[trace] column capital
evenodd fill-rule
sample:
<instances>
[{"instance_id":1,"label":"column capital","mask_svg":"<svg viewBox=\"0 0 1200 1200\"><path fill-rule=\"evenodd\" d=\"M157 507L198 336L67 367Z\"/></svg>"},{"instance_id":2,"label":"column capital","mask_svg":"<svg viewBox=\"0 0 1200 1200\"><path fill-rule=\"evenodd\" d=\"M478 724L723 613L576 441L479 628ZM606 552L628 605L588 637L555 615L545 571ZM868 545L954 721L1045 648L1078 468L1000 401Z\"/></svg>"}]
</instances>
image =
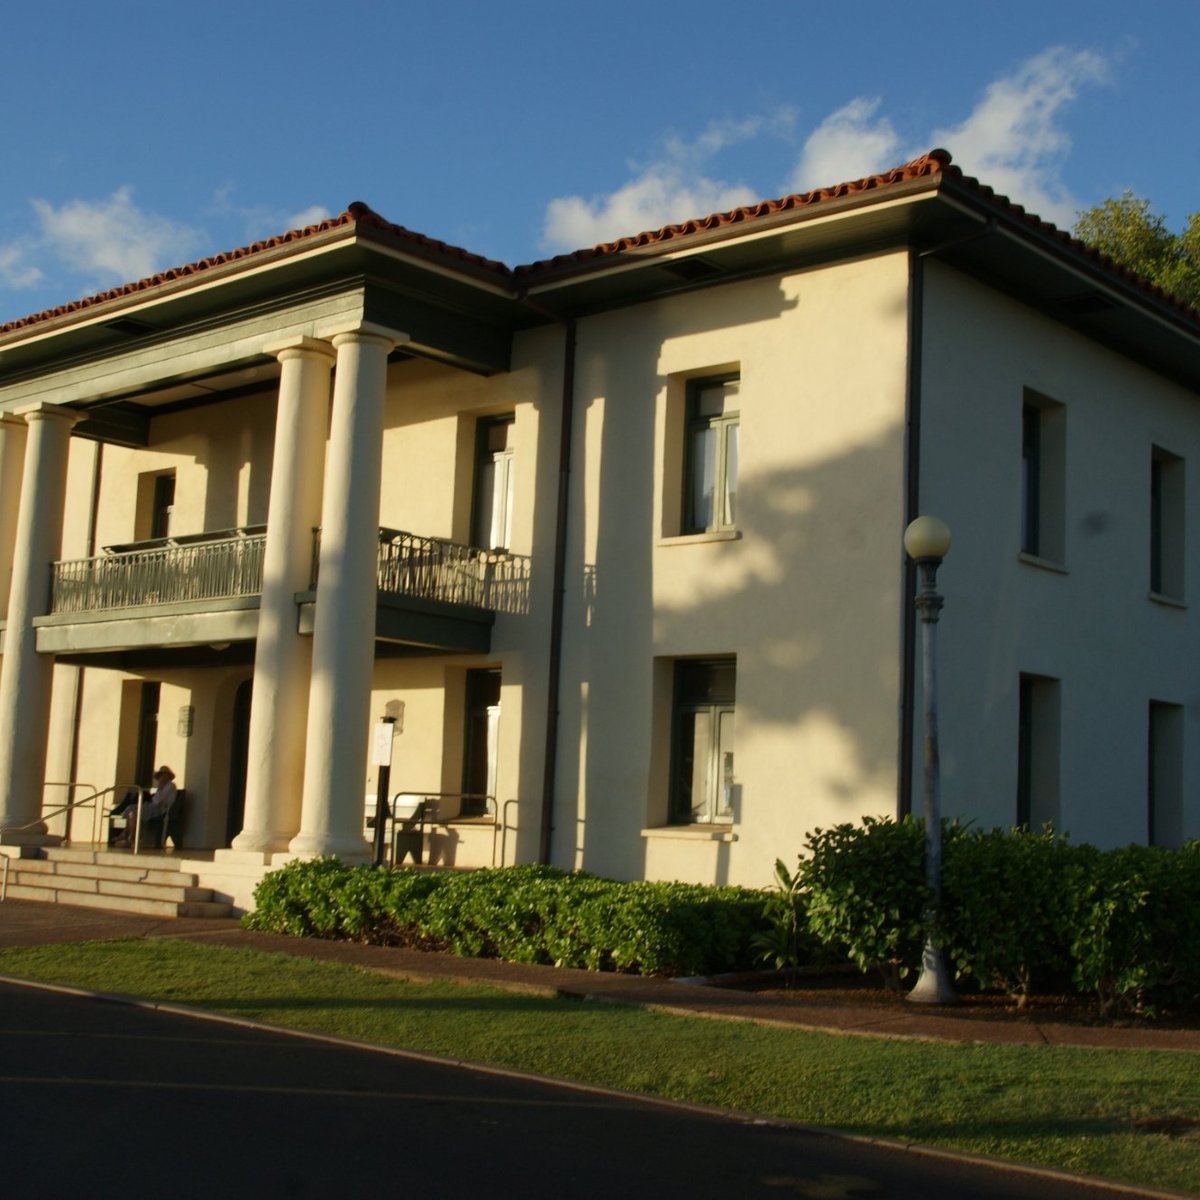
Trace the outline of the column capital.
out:
<instances>
[{"instance_id":1,"label":"column capital","mask_svg":"<svg viewBox=\"0 0 1200 1200\"><path fill-rule=\"evenodd\" d=\"M72 426L85 418L86 414L82 411L44 401L40 401L18 407L12 414L23 419L27 423L37 420L51 419L68 422Z\"/></svg>"},{"instance_id":2,"label":"column capital","mask_svg":"<svg viewBox=\"0 0 1200 1200\"><path fill-rule=\"evenodd\" d=\"M390 350L411 340L411 335L387 326L365 321L359 321L348 323L334 323L317 330L318 336L329 340L335 347L352 342L373 342L386 344Z\"/></svg>"},{"instance_id":3,"label":"column capital","mask_svg":"<svg viewBox=\"0 0 1200 1200\"><path fill-rule=\"evenodd\" d=\"M314 357L327 360L332 365L336 357L333 347L327 340L306 336L290 336L266 343L263 347L264 353L271 355L282 362L285 358Z\"/></svg>"},{"instance_id":4,"label":"column capital","mask_svg":"<svg viewBox=\"0 0 1200 1200\"><path fill-rule=\"evenodd\" d=\"M25 422L12 411L0 412L0 427L8 426L9 427L23 427Z\"/></svg>"}]
</instances>

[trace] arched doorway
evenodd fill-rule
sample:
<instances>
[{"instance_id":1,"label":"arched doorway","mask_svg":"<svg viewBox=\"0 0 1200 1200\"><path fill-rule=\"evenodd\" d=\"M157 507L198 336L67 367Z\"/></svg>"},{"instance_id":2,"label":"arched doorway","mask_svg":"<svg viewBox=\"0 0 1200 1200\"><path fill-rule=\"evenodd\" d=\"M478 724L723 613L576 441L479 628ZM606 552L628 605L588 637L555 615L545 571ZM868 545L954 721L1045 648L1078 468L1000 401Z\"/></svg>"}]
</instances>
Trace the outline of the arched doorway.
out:
<instances>
[{"instance_id":1,"label":"arched doorway","mask_svg":"<svg viewBox=\"0 0 1200 1200\"><path fill-rule=\"evenodd\" d=\"M243 828L248 756L249 729L252 692L252 680L245 680L238 686L234 698L231 720L230 767L225 845L229 845Z\"/></svg>"}]
</instances>

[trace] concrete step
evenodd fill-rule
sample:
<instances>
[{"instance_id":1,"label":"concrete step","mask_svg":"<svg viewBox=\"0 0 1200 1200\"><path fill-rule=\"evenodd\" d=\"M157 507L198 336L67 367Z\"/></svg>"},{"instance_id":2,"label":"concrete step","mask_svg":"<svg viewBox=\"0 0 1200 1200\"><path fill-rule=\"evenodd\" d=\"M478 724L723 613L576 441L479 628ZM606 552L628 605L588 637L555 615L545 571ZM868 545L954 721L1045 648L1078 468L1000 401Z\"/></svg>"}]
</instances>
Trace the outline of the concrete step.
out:
<instances>
[{"instance_id":1,"label":"concrete step","mask_svg":"<svg viewBox=\"0 0 1200 1200\"><path fill-rule=\"evenodd\" d=\"M194 876L180 876L186 882L163 884L144 881L130 875L108 878L79 873L46 872L42 870L29 870L24 865L16 869L10 869L10 881L26 886L40 887L59 892L82 893L185 902L212 901L212 890L198 886Z\"/></svg>"},{"instance_id":2,"label":"concrete step","mask_svg":"<svg viewBox=\"0 0 1200 1200\"><path fill-rule=\"evenodd\" d=\"M197 882L195 874L147 865L153 860L139 860L129 855L123 864L92 863L69 859L44 858L15 860L20 870L31 874L38 873L112 880L131 880L150 884L171 885L183 887L194 886Z\"/></svg>"},{"instance_id":3,"label":"concrete step","mask_svg":"<svg viewBox=\"0 0 1200 1200\"><path fill-rule=\"evenodd\" d=\"M13 897L159 916L231 916L231 906L214 901L212 889L199 886L195 874L176 871L162 864L162 858L144 859L125 853L100 850L75 850L53 847L32 855L9 860L7 893Z\"/></svg>"},{"instance_id":4,"label":"concrete step","mask_svg":"<svg viewBox=\"0 0 1200 1200\"><path fill-rule=\"evenodd\" d=\"M42 848L37 857L59 862L70 862L125 866L137 863L158 868L165 866L170 870L171 855L158 851L147 850L135 855L132 851L124 849L110 849L92 846L84 847L53 846Z\"/></svg>"},{"instance_id":5,"label":"concrete step","mask_svg":"<svg viewBox=\"0 0 1200 1200\"><path fill-rule=\"evenodd\" d=\"M193 917L227 917L233 914L230 905L208 900L177 900L109 895L63 890L15 883L10 879L8 894L11 898L63 904L168 918L184 916Z\"/></svg>"}]
</instances>

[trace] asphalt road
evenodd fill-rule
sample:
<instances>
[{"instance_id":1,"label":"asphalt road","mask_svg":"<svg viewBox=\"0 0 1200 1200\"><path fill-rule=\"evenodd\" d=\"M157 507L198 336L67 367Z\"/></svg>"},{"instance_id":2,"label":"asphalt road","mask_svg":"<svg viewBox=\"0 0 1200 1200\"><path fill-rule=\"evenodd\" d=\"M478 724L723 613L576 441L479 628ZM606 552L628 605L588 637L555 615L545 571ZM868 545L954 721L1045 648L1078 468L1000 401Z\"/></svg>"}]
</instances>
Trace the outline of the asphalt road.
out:
<instances>
[{"instance_id":1,"label":"asphalt road","mask_svg":"<svg viewBox=\"0 0 1200 1200\"><path fill-rule=\"evenodd\" d=\"M817 1200L897 1198L1020 1198L1024 1200L1112 1200L1111 1192L853 1143L799 1130L682 1111L530 1081L11 985L0 985L0 1158L4 1195L16 1200L81 1196L224 1200L381 1195L432 1198L680 1198L807 1197Z\"/></svg>"}]
</instances>

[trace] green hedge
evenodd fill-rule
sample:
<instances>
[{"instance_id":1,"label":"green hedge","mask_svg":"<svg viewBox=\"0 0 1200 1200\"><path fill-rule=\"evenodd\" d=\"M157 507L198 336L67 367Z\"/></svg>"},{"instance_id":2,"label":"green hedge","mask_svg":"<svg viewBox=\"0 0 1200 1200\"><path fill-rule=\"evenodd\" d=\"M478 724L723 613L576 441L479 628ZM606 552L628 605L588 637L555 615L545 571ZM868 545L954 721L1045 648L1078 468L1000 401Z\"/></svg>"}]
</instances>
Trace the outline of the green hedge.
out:
<instances>
[{"instance_id":1,"label":"green hedge","mask_svg":"<svg viewBox=\"0 0 1200 1200\"><path fill-rule=\"evenodd\" d=\"M1176 850L1135 846L1109 851L1069 843L1059 835L1015 830L984 831L943 823L943 916L938 935L948 963L960 979L987 988L1000 987L1023 1000L1035 984L1069 984L1097 1001L1101 1011L1151 1011L1158 1006L1189 1007L1200 1003L1200 841ZM900 822L873 819L814 832L808 839L796 877L806 899L810 932L827 945L838 947L863 969L878 969L893 986L919 969L928 895L924 879L922 822L910 818Z\"/></svg>"},{"instance_id":2,"label":"green hedge","mask_svg":"<svg viewBox=\"0 0 1200 1200\"><path fill-rule=\"evenodd\" d=\"M255 910L243 919L248 928L296 935L445 950L464 956L495 957L513 961L657 975L691 975L750 968L757 956L751 944L769 928L765 893L748 889L668 883L621 882L539 866L523 866L463 872L428 873L345 866L332 858L293 863L263 878L255 893Z\"/></svg>"}]
</instances>

